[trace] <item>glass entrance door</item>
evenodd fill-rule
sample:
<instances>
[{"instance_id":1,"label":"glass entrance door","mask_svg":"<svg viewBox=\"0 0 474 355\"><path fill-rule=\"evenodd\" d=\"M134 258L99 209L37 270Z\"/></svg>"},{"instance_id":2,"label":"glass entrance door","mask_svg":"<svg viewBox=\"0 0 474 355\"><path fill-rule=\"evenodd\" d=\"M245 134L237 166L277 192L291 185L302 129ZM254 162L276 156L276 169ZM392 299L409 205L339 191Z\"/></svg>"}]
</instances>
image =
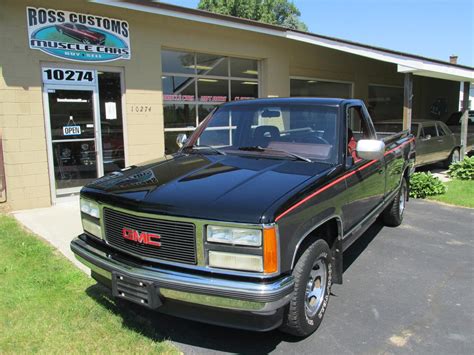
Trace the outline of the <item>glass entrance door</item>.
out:
<instances>
[{"instance_id":1,"label":"glass entrance door","mask_svg":"<svg viewBox=\"0 0 474 355\"><path fill-rule=\"evenodd\" d=\"M96 95L94 88L56 88L46 87L49 111L50 149L50 158L51 180L54 184L57 197L77 193L82 186L102 175L102 169L100 149L100 137L97 133L97 120L95 99Z\"/></svg>"}]
</instances>

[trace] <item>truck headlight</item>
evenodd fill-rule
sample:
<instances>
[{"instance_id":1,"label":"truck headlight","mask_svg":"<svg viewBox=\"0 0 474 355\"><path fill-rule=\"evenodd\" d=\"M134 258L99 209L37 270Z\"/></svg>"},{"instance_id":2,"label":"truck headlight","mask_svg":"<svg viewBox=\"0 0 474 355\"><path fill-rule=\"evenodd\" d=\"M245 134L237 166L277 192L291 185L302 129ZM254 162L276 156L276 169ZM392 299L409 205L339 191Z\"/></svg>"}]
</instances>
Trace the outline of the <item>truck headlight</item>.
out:
<instances>
[{"instance_id":1,"label":"truck headlight","mask_svg":"<svg viewBox=\"0 0 474 355\"><path fill-rule=\"evenodd\" d=\"M209 266L219 268L248 271L263 272L263 260L262 256L256 255L241 254L224 252L214 251L210 250L209 253Z\"/></svg>"},{"instance_id":2,"label":"truck headlight","mask_svg":"<svg viewBox=\"0 0 474 355\"><path fill-rule=\"evenodd\" d=\"M215 226L208 226L206 233L208 243L206 243L208 267L244 271L258 272L268 274L275 274L279 269L278 231L276 226L265 227L262 229L239 228ZM231 244L231 246L225 245L219 245L216 243L225 244ZM248 246L256 247L251 250Z\"/></svg>"},{"instance_id":3,"label":"truck headlight","mask_svg":"<svg viewBox=\"0 0 474 355\"><path fill-rule=\"evenodd\" d=\"M82 223L84 231L98 238L102 238L102 234L100 225L90 220L83 218L82 221Z\"/></svg>"},{"instance_id":4,"label":"truck headlight","mask_svg":"<svg viewBox=\"0 0 474 355\"><path fill-rule=\"evenodd\" d=\"M85 232L98 238L102 238L102 233L100 223L100 212L98 203L90 200L81 198L80 201L80 209L82 213L82 225Z\"/></svg>"},{"instance_id":5,"label":"truck headlight","mask_svg":"<svg viewBox=\"0 0 474 355\"><path fill-rule=\"evenodd\" d=\"M262 231L257 229L233 228L229 227L213 226L207 226L207 241L210 242L228 244L246 246L253 246L257 247L261 246L262 242Z\"/></svg>"},{"instance_id":6,"label":"truck headlight","mask_svg":"<svg viewBox=\"0 0 474 355\"><path fill-rule=\"evenodd\" d=\"M95 218L99 218L100 216L98 203L95 202L90 200L80 198L80 206L81 212L82 212Z\"/></svg>"}]
</instances>

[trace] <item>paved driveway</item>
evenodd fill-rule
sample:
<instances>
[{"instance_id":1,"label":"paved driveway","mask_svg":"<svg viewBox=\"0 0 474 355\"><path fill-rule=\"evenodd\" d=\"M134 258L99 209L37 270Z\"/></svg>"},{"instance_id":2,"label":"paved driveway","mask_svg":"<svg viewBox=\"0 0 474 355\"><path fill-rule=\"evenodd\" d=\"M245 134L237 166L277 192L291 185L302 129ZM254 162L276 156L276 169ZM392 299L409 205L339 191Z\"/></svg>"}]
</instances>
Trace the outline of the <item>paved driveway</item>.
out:
<instances>
[{"instance_id":1,"label":"paved driveway","mask_svg":"<svg viewBox=\"0 0 474 355\"><path fill-rule=\"evenodd\" d=\"M302 340L293 338L276 331L268 333L254 333L213 326L148 312L139 307L133 307L131 311L120 310L109 301L105 291L101 287L95 286L87 290L90 296L116 312L122 312L124 325L155 339L169 339L186 354L240 353L357 354L407 353L426 354L474 354L474 210L450 207L423 201L410 201L403 225L397 228L389 228L376 224L355 244L345 254L344 285L335 285L327 313L320 329L314 335Z\"/></svg>"},{"instance_id":2,"label":"paved driveway","mask_svg":"<svg viewBox=\"0 0 474 355\"><path fill-rule=\"evenodd\" d=\"M111 302L109 293L99 285L85 291L99 303L122 316L124 325L156 340L169 339L186 354L240 353L323 354L379 354L383 353L450 354L474 354L474 209L457 208L423 201L409 201L404 222L399 228L387 228L377 223L345 253L344 285L334 285L333 292L325 318L319 330L311 336L302 340L293 338L276 331L268 333L253 333L208 325L150 312L137 306L129 307L125 310ZM68 246L72 230L80 230L78 202L57 207L17 213L16 217L31 229L47 239L67 256L71 258Z\"/></svg>"}]
</instances>

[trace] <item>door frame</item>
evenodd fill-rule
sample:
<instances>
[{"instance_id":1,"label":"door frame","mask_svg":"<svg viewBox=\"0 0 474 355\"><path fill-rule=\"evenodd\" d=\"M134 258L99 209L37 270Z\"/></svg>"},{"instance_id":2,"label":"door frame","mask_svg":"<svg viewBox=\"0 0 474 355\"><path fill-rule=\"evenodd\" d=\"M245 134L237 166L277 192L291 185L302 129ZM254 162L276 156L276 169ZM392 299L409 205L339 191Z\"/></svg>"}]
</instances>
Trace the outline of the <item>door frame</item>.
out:
<instances>
[{"instance_id":1,"label":"door frame","mask_svg":"<svg viewBox=\"0 0 474 355\"><path fill-rule=\"evenodd\" d=\"M54 204L64 197L60 196L57 196L57 191L55 177L53 149L53 141L51 131L49 94L49 90L89 91L92 93L93 105L94 138L97 173L97 177L103 176L102 142L100 118L100 111L98 89L97 85L71 85L49 84L43 84L43 95L44 113L47 149L50 186L50 190L52 202ZM65 194L66 197L72 194L76 194L80 191L81 187L71 188L70 193Z\"/></svg>"},{"instance_id":2,"label":"door frame","mask_svg":"<svg viewBox=\"0 0 474 355\"><path fill-rule=\"evenodd\" d=\"M48 164L50 183L50 192L52 205L59 201L56 195L56 187L54 179L54 162L52 159L52 149L51 134L49 116L49 101L44 87L49 85L42 82L42 72L45 67L52 67L64 69L91 70L95 71L97 76L99 71L118 73L120 74L121 96L122 120L125 167L129 165L129 161L127 119L127 115L125 97L125 71L124 67L117 66L95 65L71 63L48 61L41 61L40 70L40 78L42 87L43 105L43 113L45 121L45 132L47 142ZM95 89L97 94L94 105L95 113L99 118L99 130L101 129L100 122L99 84L97 80L95 85L90 85L90 87ZM76 87L87 88L89 85L76 85ZM67 197L59 197L60 200L67 199ZM74 87L74 85L67 85L67 88ZM100 167L103 172L103 162ZM101 131L100 138L102 140ZM102 149L102 145L99 147ZM102 160L102 156L99 158ZM99 177L103 175L102 173Z\"/></svg>"}]
</instances>

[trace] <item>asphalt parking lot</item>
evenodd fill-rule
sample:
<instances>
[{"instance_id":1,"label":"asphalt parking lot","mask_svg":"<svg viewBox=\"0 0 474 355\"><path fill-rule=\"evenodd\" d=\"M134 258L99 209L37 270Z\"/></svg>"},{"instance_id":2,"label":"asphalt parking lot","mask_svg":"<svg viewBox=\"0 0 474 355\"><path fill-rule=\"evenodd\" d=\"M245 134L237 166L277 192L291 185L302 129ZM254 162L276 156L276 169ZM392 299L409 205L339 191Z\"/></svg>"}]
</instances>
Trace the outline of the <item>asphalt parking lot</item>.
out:
<instances>
[{"instance_id":1,"label":"asphalt parking lot","mask_svg":"<svg viewBox=\"0 0 474 355\"><path fill-rule=\"evenodd\" d=\"M114 311L123 313L124 325L156 340L169 339L185 354L239 353L358 354L474 354L474 209L457 208L424 201L410 201L407 207L404 223L398 228L383 227L380 223L374 224L364 236L345 253L344 285L334 285L327 313L319 331L303 340L287 336L277 331L266 333L254 333L213 326L148 312L138 307L128 311L121 310L111 303L101 287L95 286L88 290L89 295Z\"/></svg>"}]
</instances>

